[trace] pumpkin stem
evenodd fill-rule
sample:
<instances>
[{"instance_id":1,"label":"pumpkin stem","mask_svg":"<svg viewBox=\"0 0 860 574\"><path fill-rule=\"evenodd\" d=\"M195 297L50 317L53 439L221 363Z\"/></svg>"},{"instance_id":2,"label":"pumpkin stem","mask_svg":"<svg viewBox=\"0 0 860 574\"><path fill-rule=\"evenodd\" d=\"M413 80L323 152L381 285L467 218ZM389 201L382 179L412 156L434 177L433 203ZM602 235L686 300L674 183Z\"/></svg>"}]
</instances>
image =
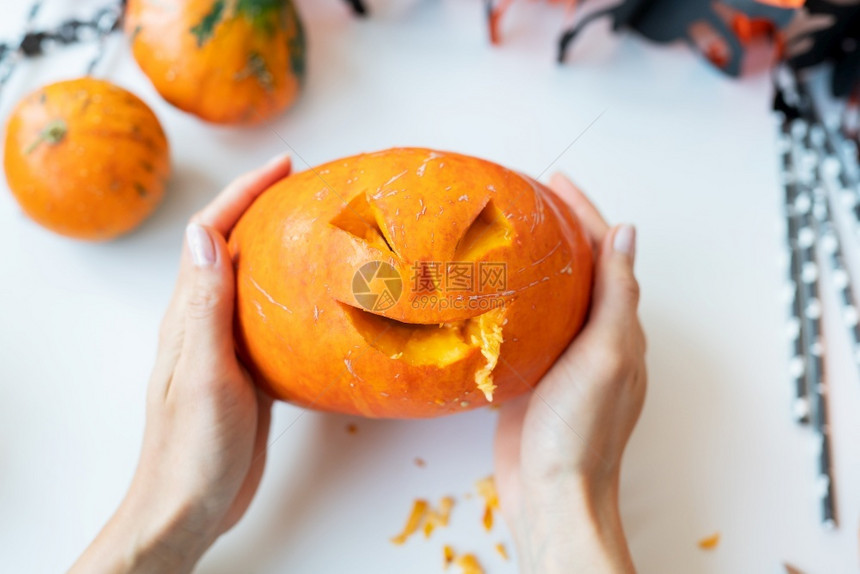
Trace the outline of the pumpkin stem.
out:
<instances>
[{"instance_id":1,"label":"pumpkin stem","mask_svg":"<svg viewBox=\"0 0 860 574\"><path fill-rule=\"evenodd\" d=\"M25 155L32 153L43 141L53 145L58 143L63 140L68 130L68 126L64 120L53 120L43 128L38 137L25 151Z\"/></svg>"}]
</instances>

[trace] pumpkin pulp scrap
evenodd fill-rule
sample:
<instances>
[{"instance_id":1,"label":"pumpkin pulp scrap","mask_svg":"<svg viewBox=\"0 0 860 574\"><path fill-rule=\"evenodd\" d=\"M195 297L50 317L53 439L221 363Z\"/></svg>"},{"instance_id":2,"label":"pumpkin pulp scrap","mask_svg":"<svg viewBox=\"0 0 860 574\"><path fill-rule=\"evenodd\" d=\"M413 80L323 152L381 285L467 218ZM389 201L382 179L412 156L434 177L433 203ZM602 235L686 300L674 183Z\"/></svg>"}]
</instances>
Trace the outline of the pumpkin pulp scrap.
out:
<instances>
[{"instance_id":1,"label":"pumpkin pulp scrap","mask_svg":"<svg viewBox=\"0 0 860 574\"><path fill-rule=\"evenodd\" d=\"M497 364L503 339L502 328L504 324L505 308L500 307L474 317L461 320L429 325L406 323L343 304L343 308L353 325L369 345L384 353L392 359L404 361L412 365L434 365L443 367L461 360L477 348L487 363L474 373L475 384L484 394L488 401L492 401L495 387L492 374Z\"/></svg>"}]
</instances>

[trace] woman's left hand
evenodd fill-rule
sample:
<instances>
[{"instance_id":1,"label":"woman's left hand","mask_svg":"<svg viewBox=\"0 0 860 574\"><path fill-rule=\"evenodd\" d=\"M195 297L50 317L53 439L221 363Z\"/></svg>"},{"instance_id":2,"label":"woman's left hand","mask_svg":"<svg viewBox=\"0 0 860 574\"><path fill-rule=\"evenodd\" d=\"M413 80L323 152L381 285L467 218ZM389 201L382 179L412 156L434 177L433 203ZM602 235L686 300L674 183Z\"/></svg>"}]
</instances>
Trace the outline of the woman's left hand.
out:
<instances>
[{"instance_id":1,"label":"woman's left hand","mask_svg":"<svg viewBox=\"0 0 860 574\"><path fill-rule=\"evenodd\" d=\"M128 493L115 514L70 572L188 572L216 538L235 524L246 511L259 485L265 462L272 400L259 391L235 355L233 333L235 283L232 263L225 238L237 221L258 195L291 172L290 158L285 156L235 180L214 201L193 217L187 227L177 286L161 326L158 352L147 394L146 426L140 459Z\"/></svg>"}]
</instances>

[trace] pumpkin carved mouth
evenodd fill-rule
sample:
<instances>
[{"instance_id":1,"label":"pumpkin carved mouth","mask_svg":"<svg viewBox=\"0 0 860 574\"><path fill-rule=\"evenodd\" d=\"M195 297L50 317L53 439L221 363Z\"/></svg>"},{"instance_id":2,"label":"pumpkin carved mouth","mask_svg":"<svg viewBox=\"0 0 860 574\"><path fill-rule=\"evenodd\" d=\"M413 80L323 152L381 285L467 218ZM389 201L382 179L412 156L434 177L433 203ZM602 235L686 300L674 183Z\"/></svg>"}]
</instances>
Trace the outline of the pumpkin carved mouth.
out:
<instances>
[{"instance_id":1,"label":"pumpkin carved mouth","mask_svg":"<svg viewBox=\"0 0 860 574\"><path fill-rule=\"evenodd\" d=\"M484 366L475 370L474 377L476 385L484 394L488 401L492 401L495 386L492 373L497 364L503 339L502 327L506 323L504 306L463 320L428 325L402 322L355 307L340 302L341 307L352 325L368 344L393 360L400 360L414 366L434 366L442 368L464 359L479 349L485 360Z\"/></svg>"}]
</instances>

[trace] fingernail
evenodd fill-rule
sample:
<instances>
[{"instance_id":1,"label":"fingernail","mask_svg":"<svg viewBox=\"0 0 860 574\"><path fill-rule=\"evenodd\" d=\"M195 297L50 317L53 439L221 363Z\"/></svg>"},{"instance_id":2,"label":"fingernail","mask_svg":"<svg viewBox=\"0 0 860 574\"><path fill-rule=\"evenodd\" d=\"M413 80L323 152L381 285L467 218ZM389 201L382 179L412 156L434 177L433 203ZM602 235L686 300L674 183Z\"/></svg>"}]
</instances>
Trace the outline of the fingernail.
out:
<instances>
[{"instance_id":1,"label":"fingernail","mask_svg":"<svg viewBox=\"0 0 860 574\"><path fill-rule=\"evenodd\" d=\"M562 172L558 171L553 173L551 177L551 181L560 182L570 185L571 183L570 179Z\"/></svg>"},{"instance_id":2,"label":"fingernail","mask_svg":"<svg viewBox=\"0 0 860 574\"><path fill-rule=\"evenodd\" d=\"M194 265L200 267L206 267L215 264L215 251L213 242L206 228L196 223L191 222L186 229L186 238L189 249Z\"/></svg>"},{"instance_id":3,"label":"fingernail","mask_svg":"<svg viewBox=\"0 0 860 574\"><path fill-rule=\"evenodd\" d=\"M267 161L264 167L267 168L273 167L281 163L287 159L291 155L287 151L286 153L282 153L274 157Z\"/></svg>"},{"instance_id":4,"label":"fingernail","mask_svg":"<svg viewBox=\"0 0 860 574\"><path fill-rule=\"evenodd\" d=\"M614 251L624 254L632 258L635 257L636 243L636 230L632 225L622 224L616 228L613 240L613 247Z\"/></svg>"}]
</instances>

